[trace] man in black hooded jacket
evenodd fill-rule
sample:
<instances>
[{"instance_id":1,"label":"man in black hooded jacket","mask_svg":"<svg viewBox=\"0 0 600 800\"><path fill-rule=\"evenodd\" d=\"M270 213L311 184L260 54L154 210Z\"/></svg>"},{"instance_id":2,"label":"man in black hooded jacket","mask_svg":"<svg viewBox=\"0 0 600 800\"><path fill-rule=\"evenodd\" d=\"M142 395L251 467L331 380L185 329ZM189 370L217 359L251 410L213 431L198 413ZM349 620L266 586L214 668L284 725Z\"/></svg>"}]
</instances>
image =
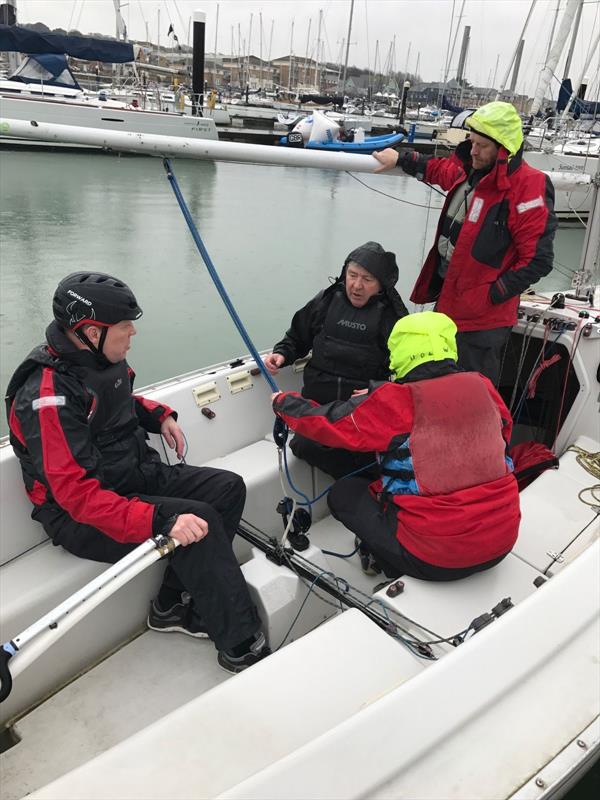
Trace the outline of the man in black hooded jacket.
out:
<instances>
[{"instance_id":1,"label":"man in black hooded jacket","mask_svg":"<svg viewBox=\"0 0 600 800\"><path fill-rule=\"evenodd\" d=\"M379 243L369 241L352 251L346 258L340 276L333 285L320 292L293 316L291 326L282 340L275 345L273 352L265 358L265 364L272 374L276 374L279 368L306 356L312 349L312 355L305 369L302 395L321 404L348 399L353 393L367 389L371 380L385 381L390 375L387 341L396 321L409 313L395 287L399 274L394 253L385 251ZM335 477L339 478L372 462L375 455L328 448L296 435L290 444L295 455Z\"/></svg>"}]
</instances>

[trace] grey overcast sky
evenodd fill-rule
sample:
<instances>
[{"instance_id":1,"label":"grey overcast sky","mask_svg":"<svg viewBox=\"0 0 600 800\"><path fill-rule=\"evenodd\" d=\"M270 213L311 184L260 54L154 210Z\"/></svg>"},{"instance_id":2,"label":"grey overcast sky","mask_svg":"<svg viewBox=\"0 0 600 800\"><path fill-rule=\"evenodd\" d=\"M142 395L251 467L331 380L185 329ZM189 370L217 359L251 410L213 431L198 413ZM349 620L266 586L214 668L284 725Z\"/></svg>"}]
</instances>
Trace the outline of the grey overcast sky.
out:
<instances>
[{"instance_id":1,"label":"grey overcast sky","mask_svg":"<svg viewBox=\"0 0 600 800\"><path fill-rule=\"evenodd\" d=\"M242 41L250 40L252 53L259 56L261 47L260 34L262 17L262 56L268 58L272 27L271 54L273 58L289 54L293 28L293 51L297 56L306 54L315 56L320 8L323 12L321 36L325 61L340 61L342 42L347 36L351 0L160 0L121 0L122 12L131 38L145 39L147 28L151 40L156 43L160 15L160 44L167 45L167 30L171 22L180 41L187 44L190 18L195 9L206 12L206 52L213 52L216 32L218 52L232 53L232 40L237 53L239 27ZM395 68L414 72L419 57L419 72L425 81L440 80L443 73L453 9L456 23L463 0L355 0L349 63L357 66L373 68L378 43L379 63L385 67L395 37ZM466 0L449 76L455 75L464 25L471 25L471 38L465 76L473 85L490 85L498 62L496 85L501 83L531 5L531 0ZM18 0L18 20L25 23L41 21L51 27L76 28L83 33L97 32L114 35L115 19L113 0ZM556 7L560 2L559 25L567 0L538 0L525 35L525 45L517 91L532 95L545 58ZM600 0L585 0L570 76L578 77L600 23ZM588 72L591 97L599 93L600 49L593 56ZM566 47L556 73L562 76L566 53Z\"/></svg>"}]
</instances>

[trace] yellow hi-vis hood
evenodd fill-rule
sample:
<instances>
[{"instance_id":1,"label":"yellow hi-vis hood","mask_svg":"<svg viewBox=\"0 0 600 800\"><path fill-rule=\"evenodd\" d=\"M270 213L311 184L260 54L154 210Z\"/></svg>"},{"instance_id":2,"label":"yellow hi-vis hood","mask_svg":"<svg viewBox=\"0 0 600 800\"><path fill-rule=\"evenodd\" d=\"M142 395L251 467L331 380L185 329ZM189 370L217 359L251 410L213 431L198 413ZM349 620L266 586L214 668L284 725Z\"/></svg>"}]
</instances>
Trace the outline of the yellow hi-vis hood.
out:
<instances>
[{"instance_id":1,"label":"yellow hi-vis hood","mask_svg":"<svg viewBox=\"0 0 600 800\"><path fill-rule=\"evenodd\" d=\"M523 140L522 122L516 110L512 104L495 100L479 108L464 123L473 131L496 141L506 149L510 156L514 156L521 147Z\"/></svg>"},{"instance_id":2,"label":"yellow hi-vis hood","mask_svg":"<svg viewBox=\"0 0 600 800\"><path fill-rule=\"evenodd\" d=\"M457 360L456 334L457 328L454 322L445 314L429 311L407 315L396 322L388 340L388 348L390 352L390 367L397 380L404 377L409 371L423 363L448 359Z\"/></svg>"}]
</instances>

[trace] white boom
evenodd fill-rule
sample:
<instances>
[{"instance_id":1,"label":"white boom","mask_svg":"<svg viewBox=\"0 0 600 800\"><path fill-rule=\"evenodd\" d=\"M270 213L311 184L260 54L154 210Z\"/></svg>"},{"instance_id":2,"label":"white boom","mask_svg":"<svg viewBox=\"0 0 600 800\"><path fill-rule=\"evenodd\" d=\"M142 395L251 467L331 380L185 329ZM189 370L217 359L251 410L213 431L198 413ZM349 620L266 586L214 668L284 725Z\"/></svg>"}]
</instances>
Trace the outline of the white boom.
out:
<instances>
[{"instance_id":1,"label":"white boom","mask_svg":"<svg viewBox=\"0 0 600 800\"><path fill-rule=\"evenodd\" d=\"M160 157L171 157L283 166L300 167L352 172L373 173L380 163L371 155L293 148L277 146L193 139L181 137L95 129L64 125L1 118L0 123L0 136L54 143L76 144L121 152L129 152ZM556 189L569 191L591 183L592 179L588 174L547 172ZM399 167L385 174L403 174Z\"/></svg>"}]
</instances>

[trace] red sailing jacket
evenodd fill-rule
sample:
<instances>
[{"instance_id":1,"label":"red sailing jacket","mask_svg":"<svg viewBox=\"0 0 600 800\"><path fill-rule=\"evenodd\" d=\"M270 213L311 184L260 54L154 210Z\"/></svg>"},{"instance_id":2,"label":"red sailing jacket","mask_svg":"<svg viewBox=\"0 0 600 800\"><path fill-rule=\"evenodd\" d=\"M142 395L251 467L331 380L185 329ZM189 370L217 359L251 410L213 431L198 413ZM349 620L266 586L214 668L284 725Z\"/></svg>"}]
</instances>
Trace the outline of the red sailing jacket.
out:
<instances>
[{"instance_id":1,"label":"red sailing jacket","mask_svg":"<svg viewBox=\"0 0 600 800\"><path fill-rule=\"evenodd\" d=\"M461 228L440 292L435 287L439 258L437 246L446 213L455 189L464 181L471 167L470 156L463 162L457 152L448 158L431 158L426 164L424 178L426 182L438 185L448 192L437 229L435 240L415 285L410 299L418 305L436 301L436 310L446 314L456 322L459 331L483 330L515 325L520 293L552 270L553 261L553 239L557 224L554 212L554 191L550 179L521 160L521 151L507 161L507 150L500 148L497 163L476 185L470 197L469 209Z\"/></svg>"},{"instance_id":2,"label":"red sailing jacket","mask_svg":"<svg viewBox=\"0 0 600 800\"><path fill-rule=\"evenodd\" d=\"M425 562L445 568L461 568L483 563L506 554L516 542L520 517L518 487L505 456L512 426L509 412L490 381L477 373L457 373L410 383L383 383L368 395L320 406L293 393L280 394L273 403L274 410L289 426L300 434L328 446L361 451L378 451L383 476L369 486L372 493L379 500L384 489L397 508L397 538L408 551Z\"/></svg>"},{"instance_id":3,"label":"red sailing jacket","mask_svg":"<svg viewBox=\"0 0 600 800\"><path fill-rule=\"evenodd\" d=\"M170 408L132 393L134 374L125 361L100 369L94 366L92 354L86 351L69 354L76 364L46 345L34 350L16 371L6 392L11 444L20 462L26 491L33 505L56 504L78 522L94 526L118 542L138 543L159 532L164 523L158 506L127 495L139 491L133 484L143 465L159 459L158 454L145 443L145 431L158 433L165 417L177 414ZM54 331L52 344L68 346L64 334Z\"/></svg>"}]
</instances>

